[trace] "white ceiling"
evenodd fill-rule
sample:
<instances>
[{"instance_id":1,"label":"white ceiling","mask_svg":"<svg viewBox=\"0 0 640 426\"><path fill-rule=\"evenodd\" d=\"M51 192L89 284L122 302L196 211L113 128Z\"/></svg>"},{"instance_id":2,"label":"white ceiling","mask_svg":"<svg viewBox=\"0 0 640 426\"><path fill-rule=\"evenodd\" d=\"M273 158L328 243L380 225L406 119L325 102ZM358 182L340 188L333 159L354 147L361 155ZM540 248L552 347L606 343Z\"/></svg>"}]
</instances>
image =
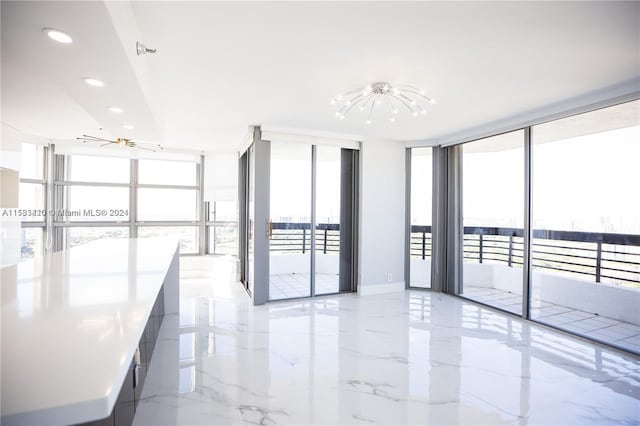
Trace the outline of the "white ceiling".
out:
<instances>
[{"instance_id":1,"label":"white ceiling","mask_svg":"<svg viewBox=\"0 0 640 426\"><path fill-rule=\"evenodd\" d=\"M96 134L104 127L104 134L133 137L174 147L204 150L234 150L241 142L248 125L259 124L358 135L364 138L403 140L436 139L639 78L640 74L640 2L583 2L431 2L427 3L347 2L252 3L246 2L1 2L2 23L2 121L27 133L54 138L73 138L83 133ZM401 116L395 124L381 119L368 127L357 114L339 122L329 101L336 94L379 80L422 87L439 101L424 118ZM75 40L71 45L56 44L42 34L42 27L53 27L68 32ZM135 56L136 38L158 51L157 55ZM92 75L108 83L103 89L89 88L80 79ZM105 108L114 105L126 109L123 115L115 115ZM132 132L121 129L124 123L136 125Z\"/></svg>"}]
</instances>

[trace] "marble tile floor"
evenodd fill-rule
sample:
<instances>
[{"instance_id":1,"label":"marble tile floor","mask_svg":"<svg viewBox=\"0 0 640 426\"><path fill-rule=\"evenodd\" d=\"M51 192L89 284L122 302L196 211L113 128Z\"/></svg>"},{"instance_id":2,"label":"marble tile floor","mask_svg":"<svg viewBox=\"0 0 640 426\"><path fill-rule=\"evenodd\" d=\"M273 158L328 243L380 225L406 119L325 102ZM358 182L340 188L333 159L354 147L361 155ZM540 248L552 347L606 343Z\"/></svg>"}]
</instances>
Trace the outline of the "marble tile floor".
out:
<instances>
[{"instance_id":1,"label":"marble tile floor","mask_svg":"<svg viewBox=\"0 0 640 426\"><path fill-rule=\"evenodd\" d=\"M542 323L565 329L569 331L589 336L616 345L633 352L640 353L640 325L620 321L591 313L544 301L532 299L531 318ZM520 295L493 288L466 286L464 290L464 297L506 310L520 315L522 307L522 300Z\"/></svg>"},{"instance_id":2,"label":"marble tile floor","mask_svg":"<svg viewBox=\"0 0 640 426\"><path fill-rule=\"evenodd\" d=\"M277 300L301 297L310 297L310 274L300 273L295 274L270 275L270 286L269 290L270 300ZM337 293L339 290L339 274L327 274L315 273L315 281L316 295L323 294Z\"/></svg>"},{"instance_id":3,"label":"marble tile floor","mask_svg":"<svg viewBox=\"0 0 640 426\"><path fill-rule=\"evenodd\" d=\"M183 258L181 264L181 314L165 317L135 418L134 425L356 425L444 424L525 425L640 425L640 359L450 296L420 291L412 291L366 296L347 294L280 302L253 307L240 284L235 282L234 261L209 256Z\"/></svg>"}]
</instances>

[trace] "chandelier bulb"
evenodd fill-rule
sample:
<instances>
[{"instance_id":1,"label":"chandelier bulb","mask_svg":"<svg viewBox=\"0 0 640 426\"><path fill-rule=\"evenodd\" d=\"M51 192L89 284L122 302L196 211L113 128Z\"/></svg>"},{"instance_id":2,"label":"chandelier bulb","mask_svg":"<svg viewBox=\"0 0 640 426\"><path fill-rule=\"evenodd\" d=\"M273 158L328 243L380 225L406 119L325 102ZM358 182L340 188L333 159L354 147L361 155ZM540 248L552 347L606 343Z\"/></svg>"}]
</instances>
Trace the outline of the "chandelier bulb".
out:
<instances>
[{"instance_id":1,"label":"chandelier bulb","mask_svg":"<svg viewBox=\"0 0 640 426\"><path fill-rule=\"evenodd\" d=\"M419 113L416 111L415 110L412 114L413 117L418 117Z\"/></svg>"},{"instance_id":2,"label":"chandelier bulb","mask_svg":"<svg viewBox=\"0 0 640 426\"><path fill-rule=\"evenodd\" d=\"M399 109L395 108L392 110L392 114L396 115L398 114L398 110Z\"/></svg>"},{"instance_id":3,"label":"chandelier bulb","mask_svg":"<svg viewBox=\"0 0 640 426\"><path fill-rule=\"evenodd\" d=\"M373 122L369 119L367 119L366 122L367 125L369 125Z\"/></svg>"},{"instance_id":4,"label":"chandelier bulb","mask_svg":"<svg viewBox=\"0 0 640 426\"><path fill-rule=\"evenodd\" d=\"M431 97L429 101L430 103L431 104L436 104L436 99L432 98Z\"/></svg>"},{"instance_id":5,"label":"chandelier bulb","mask_svg":"<svg viewBox=\"0 0 640 426\"><path fill-rule=\"evenodd\" d=\"M330 105L336 105L336 99L335 98L333 99L330 100Z\"/></svg>"},{"instance_id":6,"label":"chandelier bulb","mask_svg":"<svg viewBox=\"0 0 640 426\"><path fill-rule=\"evenodd\" d=\"M423 89L419 89L419 94L423 96L425 95L425 90Z\"/></svg>"},{"instance_id":7,"label":"chandelier bulb","mask_svg":"<svg viewBox=\"0 0 640 426\"><path fill-rule=\"evenodd\" d=\"M414 106L416 105L416 101L412 99L410 102L411 105Z\"/></svg>"},{"instance_id":8,"label":"chandelier bulb","mask_svg":"<svg viewBox=\"0 0 640 426\"><path fill-rule=\"evenodd\" d=\"M388 120L392 123L394 123L396 120L396 118L394 117L392 117Z\"/></svg>"},{"instance_id":9,"label":"chandelier bulb","mask_svg":"<svg viewBox=\"0 0 640 426\"><path fill-rule=\"evenodd\" d=\"M424 116L425 115L427 114L427 111L423 109L423 110L420 111L420 114Z\"/></svg>"},{"instance_id":10,"label":"chandelier bulb","mask_svg":"<svg viewBox=\"0 0 640 426\"><path fill-rule=\"evenodd\" d=\"M340 94L336 96L337 101L339 101L343 99L343 95L341 94Z\"/></svg>"},{"instance_id":11,"label":"chandelier bulb","mask_svg":"<svg viewBox=\"0 0 640 426\"><path fill-rule=\"evenodd\" d=\"M381 104L381 100L380 99L376 99L375 103L376 105L380 105Z\"/></svg>"}]
</instances>

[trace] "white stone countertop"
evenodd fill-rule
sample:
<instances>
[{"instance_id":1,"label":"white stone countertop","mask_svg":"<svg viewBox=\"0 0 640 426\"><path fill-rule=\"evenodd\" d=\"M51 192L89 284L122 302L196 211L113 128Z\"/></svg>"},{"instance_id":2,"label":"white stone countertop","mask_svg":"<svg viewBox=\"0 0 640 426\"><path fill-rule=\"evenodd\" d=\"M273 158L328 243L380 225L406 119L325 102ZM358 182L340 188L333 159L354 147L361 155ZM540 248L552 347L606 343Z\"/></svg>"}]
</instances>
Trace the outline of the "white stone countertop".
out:
<instances>
[{"instance_id":1,"label":"white stone countertop","mask_svg":"<svg viewBox=\"0 0 640 426\"><path fill-rule=\"evenodd\" d=\"M1 269L1 412L3 425L35 425L72 424L101 419L110 415L136 348L178 245L174 238L100 240Z\"/></svg>"}]
</instances>

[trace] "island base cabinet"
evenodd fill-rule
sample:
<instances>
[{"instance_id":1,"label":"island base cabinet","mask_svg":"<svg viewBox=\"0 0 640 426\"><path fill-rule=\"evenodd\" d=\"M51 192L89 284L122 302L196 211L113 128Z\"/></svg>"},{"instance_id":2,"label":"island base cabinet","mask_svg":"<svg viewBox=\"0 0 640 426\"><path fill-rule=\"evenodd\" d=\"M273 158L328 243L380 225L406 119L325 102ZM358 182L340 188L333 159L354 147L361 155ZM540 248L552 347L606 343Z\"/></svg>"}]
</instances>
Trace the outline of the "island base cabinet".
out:
<instances>
[{"instance_id":1,"label":"island base cabinet","mask_svg":"<svg viewBox=\"0 0 640 426\"><path fill-rule=\"evenodd\" d=\"M80 426L128 426L132 425L136 409L141 396L144 383L148 372L148 368L157 339L159 331L164 315L164 294L162 287L154 305L138 345L138 353L131 362L113 410L109 417L96 421L81 424Z\"/></svg>"}]
</instances>

